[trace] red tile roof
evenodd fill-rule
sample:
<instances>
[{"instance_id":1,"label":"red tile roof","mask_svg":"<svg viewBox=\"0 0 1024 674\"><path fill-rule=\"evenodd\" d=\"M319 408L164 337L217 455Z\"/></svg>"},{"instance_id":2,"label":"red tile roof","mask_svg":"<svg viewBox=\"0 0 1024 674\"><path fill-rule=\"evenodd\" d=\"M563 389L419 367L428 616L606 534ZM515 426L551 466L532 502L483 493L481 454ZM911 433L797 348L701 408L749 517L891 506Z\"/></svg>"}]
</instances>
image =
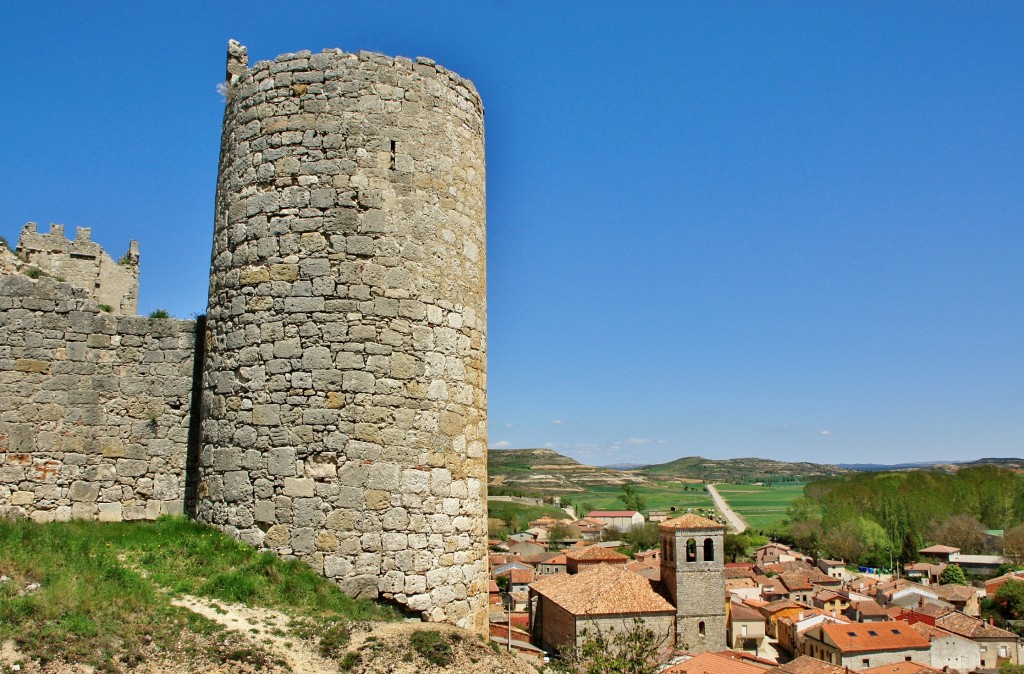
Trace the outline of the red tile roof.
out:
<instances>
[{"instance_id":1,"label":"red tile roof","mask_svg":"<svg viewBox=\"0 0 1024 674\"><path fill-rule=\"evenodd\" d=\"M967 637L973 640L983 639L996 640L1014 640L1018 638L1016 634L989 624L983 620L971 617L959 612L952 612L936 619L936 626L959 635Z\"/></svg>"},{"instance_id":2,"label":"red tile roof","mask_svg":"<svg viewBox=\"0 0 1024 674\"><path fill-rule=\"evenodd\" d=\"M629 560L629 557L620 553L613 549L603 547L595 544L580 548L567 550L565 553L566 560L585 561L607 561L620 562L624 563Z\"/></svg>"},{"instance_id":3,"label":"red tile roof","mask_svg":"<svg viewBox=\"0 0 1024 674\"><path fill-rule=\"evenodd\" d=\"M930 648L930 642L906 623L891 621L889 622L837 624L825 624L821 626L822 631L844 653L868 652L917 648Z\"/></svg>"},{"instance_id":4,"label":"red tile roof","mask_svg":"<svg viewBox=\"0 0 1024 674\"><path fill-rule=\"evenodd\" d=\"M559 574L536 581L530 586L532 591L545 597L575 616L596 615L616 615L626 613L658 613L675 614L676 608L652 589L650 581L643 577L620 568L605 564L600 564L574 575Z\"/></svg>"},{"instance_id":5,"label":"red tile roof","mask_svg":"<svg viewBox=\"0 0 1024 674\"><path fill-rule=\"evenodd\" d=\"M712 529L721 530L725 530L724 526L714 521L694 514L688 513L676 518L665 521L659 524L659 529L666 530L689 530L693 529L700 530Z\"/></svg>"},{"instance_id":6,"label":"red tile roof","mask_svg":"<svg viewBox=\"0 0 1024 674\"><path fill-rule=\"evenodd\" d=\"M913 662L901 662L897 663L873 667L866 669L859 670L859 674L920 674L936 672L942 672L943 670L933 668L924 664Z\"/></svg>"},{"instance_id":7,"label":"red tile roof","mask_svg":"<svg viewBox=\"0 0 1024 674\"><path fill-rule=\"evenodd\" d=\"M849 674L849 670L845 667L841 666L833 665L809 656L802 655L790 662L779 667L778 672L788 674Z\"/></svg>"},{"instance_id":8,"label":"red tile roof","mask_svg":"<svg viewBox=\"0 0 1024 674\"><path fill-rule=\"evenodd\" d=\"M662 674L764 674L765 669L759 666L738 661L733 658L715 653L702 653L686 661L663 670Z\"/></svg>"}]
</instances>

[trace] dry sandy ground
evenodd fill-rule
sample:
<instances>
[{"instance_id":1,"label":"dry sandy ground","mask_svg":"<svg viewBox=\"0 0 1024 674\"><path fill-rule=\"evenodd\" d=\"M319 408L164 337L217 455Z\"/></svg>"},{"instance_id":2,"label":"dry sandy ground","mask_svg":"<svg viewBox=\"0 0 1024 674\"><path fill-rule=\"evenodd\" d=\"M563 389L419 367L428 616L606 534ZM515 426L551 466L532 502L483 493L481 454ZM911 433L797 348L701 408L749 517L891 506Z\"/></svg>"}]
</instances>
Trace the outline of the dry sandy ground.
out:
<instances>
[{"instance_id":1,"label":"dry sandy ground","mask_svg":"<svg viewBox=\"0 0 1024 674\"><path fill-rule=\"evenodd\" d=\"M351 641L346 650L326 659L320 655L315 641L294 637L291 617L281 612L185 596L174 600L176 604L216 622L230 630L238 645L264 651L268 656L265 663L255 665L232 661L225 663L198 662L175 653L151 652L144 663L126 671L136 674L336 674L340 672L362 674L537 674L537 669L526 661L502 651L496 652L476 636L453 627L416 621L393 623L367 623L353 627ZM410 635L416 630L436 630L449 636L454 656L451 666L442 668L429 664L414 652L410 645ZM11 666L23 660L10 642L0 645L0 672L20 671L29 674L92 674L94 668L55 661L41 667L35 663L26 663L17 671ZM358 653L358 660L342 670L341 661L347 653ZM200 639L204 637L188 634L184 639Z\"/></svg>"}]
</instances>

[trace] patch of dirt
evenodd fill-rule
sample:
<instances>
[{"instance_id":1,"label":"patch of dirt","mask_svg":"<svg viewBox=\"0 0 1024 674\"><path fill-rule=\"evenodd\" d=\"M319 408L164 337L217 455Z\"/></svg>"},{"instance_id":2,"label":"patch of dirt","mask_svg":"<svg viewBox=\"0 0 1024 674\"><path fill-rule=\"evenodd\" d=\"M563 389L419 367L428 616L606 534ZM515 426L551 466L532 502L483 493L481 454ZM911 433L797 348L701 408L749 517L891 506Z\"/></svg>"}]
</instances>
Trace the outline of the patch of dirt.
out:
<instances>
[{"instance_id":1,"label":"patch of dirt","mask_svg":"<svg viewBox=\"0 0 1024 674\"><path fill-rule=\"evenodd\" d=\"M317 634L307 639L296 635L296 623L292 617L279 611L209 600L186 595L172 600L174 604L200 615L225 627L229 635L210 636L184 631L172 651L148 648L139 663L131 666L121 663L120 670L134 674L336 674L343 672L358 674L537 674L537 667L518 656L494 649L475 635L452 626L416 621L393 623L366 622L351 625L351 640L344 648L326 658L320 655ZM11 641L0 644L0 671L30 674L94 674L94 668L57 659L43 664L26 661ZM412 634L418 631L438 632L451 649L450 661L444 667L428 663L412 646Z\"/></svg>"}]
</instances>

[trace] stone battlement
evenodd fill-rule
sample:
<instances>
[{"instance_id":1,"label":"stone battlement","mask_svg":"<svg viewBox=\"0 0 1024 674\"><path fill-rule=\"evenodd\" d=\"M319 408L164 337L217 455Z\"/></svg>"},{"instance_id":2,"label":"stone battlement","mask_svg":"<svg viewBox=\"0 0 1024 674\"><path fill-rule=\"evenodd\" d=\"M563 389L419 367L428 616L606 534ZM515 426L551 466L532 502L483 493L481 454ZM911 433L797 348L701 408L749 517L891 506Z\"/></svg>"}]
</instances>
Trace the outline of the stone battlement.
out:
<instances>
[{"instance_id":1,"label":"stone battlement","mask_svg":"<svg viewBox=\"0 0 1024 674\"><path fill-rule=\"evenodd\" d=\"M139 254L137 241L131 241L128 252L116 263L100 245L91 240L91 227L77 227L75 240L66 239L63 224L51 224L49 233L39 233L35 221L24 224L15 252L24 260L50 275L62 278L75 287L84 289L100 304L110 307L110 312L117 314L137 314L138 296Z\"/></svg>"}]
</instances>

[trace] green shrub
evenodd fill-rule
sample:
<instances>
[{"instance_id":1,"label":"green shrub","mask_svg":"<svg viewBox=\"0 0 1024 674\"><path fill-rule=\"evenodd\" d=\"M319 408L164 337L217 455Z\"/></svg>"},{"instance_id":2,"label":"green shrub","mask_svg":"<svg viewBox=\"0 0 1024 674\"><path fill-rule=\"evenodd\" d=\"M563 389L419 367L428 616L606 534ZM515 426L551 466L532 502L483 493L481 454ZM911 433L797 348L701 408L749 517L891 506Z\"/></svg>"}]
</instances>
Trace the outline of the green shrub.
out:
<instances>
[{"instance_id":1,"label":"green shrub","mask_svg":"<svg viewBox=\"0 0 1024 674\"><path fill-rule=\"evenodd\" d=\"M351 632L348 626L345 622L337 622L324 630L321 635L318 646L320 654L324 657L332 657L337 653L343 650L349 643L351 636Z\"/></svg>"},{"instance_id":2,"label":"green shrub","mask_svg":"<svg viewBox=\"0 0 1024 674\"><path fill-rule=\"evenodd\" d=\"M430 664L443 667L451 665L454 659L453 651L446 637L441 632L434 630L416 630L410 636L410 644L415 651Z\"/></svg>"},{"instance_id":3,"label":"green shrub","mask_svg":"<svg viewBox=\"0 0 1024 674\"><path fill-rule=\"evenodd\" d=\"M24 272L29 278L36 279L40 278L44 274L42 270L38 267L27 267Z\"/></svg>"},{"instance_id":4,"label":"green shrub","mask_svg":"<svg viewBox=\"0 0 1024 674\"><path fill-rule=\"evenodd\" d=\"M171 314L164 309L158 308L150 313L148 316L151 319L169 318Z\"/></svg>"},{"instance_id":5,"label":"green shrub","mask_svg":"<svg viewBox=\"0 0 1024 674\"><path fill-rule=\"evenodd\" d=\"M112 306L108 304L100 304L99 307L100 311L108 313L111 313L113 310Z\"/></svg>"}]
</instances>

